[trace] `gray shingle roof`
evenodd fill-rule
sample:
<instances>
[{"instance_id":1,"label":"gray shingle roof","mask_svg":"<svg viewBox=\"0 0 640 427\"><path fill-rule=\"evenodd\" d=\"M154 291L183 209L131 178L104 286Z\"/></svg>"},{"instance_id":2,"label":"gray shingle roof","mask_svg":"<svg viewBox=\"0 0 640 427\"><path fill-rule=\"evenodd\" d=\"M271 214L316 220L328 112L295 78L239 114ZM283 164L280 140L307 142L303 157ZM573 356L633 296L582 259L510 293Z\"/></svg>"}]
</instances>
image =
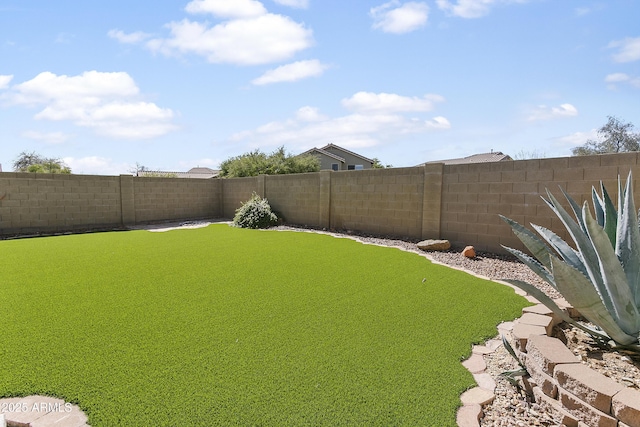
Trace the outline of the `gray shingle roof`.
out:
<instances>
[{"instance_id":1,"label":"gray shingle roof","mask_svg":"<svg viewBox=\"0 0 640 427\"><path fill-rule=\"evenodd\" d=\"M446 165L462 164L477 163L484 163L506 161L513 160L510 156L498 151L494 152L476 154L462 158L447 159L443 160L431 161L425 163L443 163Z\"/></svg>"},{"instance_id":2,"label":"gray shingle roof","mask_svg":"<svg viewBox=\"0 0 640 427\"><path fill-rule=\"evenodd\" d=\"M168 171L142 171L138 172L138 176L152 176L150 177L159 176L169 176L179 178L192 178L205 179L214 178L219 175L220 171L204 167L195 167L186 172Z\"/></svg>"},{"instance_id":3,"label":"gray shingle roof","mask_svg":"<svg viewBox=\"0 0 640 427\"><path fill-rule=\"evenodd\" d=\"M333 149L335 149L347 153L360 158L370 163L373 163L373 160L365 157L359 154L341 147L334 144L329 144L321 148L324 150Z\"/></svg>"},{"instance_id":4,"label":"gray shingle roof","mask_svg":"<svg viewBox=\"0 0 640 427\"><path fill-rule=\"evenodd\" d=\"M345 159L333 153L324 150L324 149L313 147L315 148L313 148L302 153L299 155L303 155L317 153L325 155L331 158L333 158L343 163L345 162Z\"/></svg>"}]
</instances>

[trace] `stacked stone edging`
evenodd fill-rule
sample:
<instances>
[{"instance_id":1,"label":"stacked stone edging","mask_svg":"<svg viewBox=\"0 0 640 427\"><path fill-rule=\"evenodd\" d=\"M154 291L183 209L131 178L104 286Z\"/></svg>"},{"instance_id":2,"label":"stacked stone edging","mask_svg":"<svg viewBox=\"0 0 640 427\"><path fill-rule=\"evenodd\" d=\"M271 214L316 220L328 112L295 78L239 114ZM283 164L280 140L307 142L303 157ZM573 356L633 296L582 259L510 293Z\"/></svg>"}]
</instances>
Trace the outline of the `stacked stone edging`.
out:
<instances>
[{"instance_id":1,"label":"stacked stone edging","mask_svg":"<svg viewBox=\"0 0 640 427\"><path fill-rule=\"evenodd\" d=\"M525 365L530 376L523 378L524 385L532 392L537 403L552 413L557 420L568 427L596 426L601 427L640 427L640 391L620 384L583 364L559 339L550 336L554 326L561 320L542 304L523 309L523 316L512 324L503 324L499 326L501 333L507 332L510 327L518 355ZM461 397L464 406L458 410L457 421L459 427L477 427L482 416L482 406L494 400L495 383L486 383L482 386L477 378L478 387L467 391ZM502 343L495 339L487 342L486 346L474 346L471 357L462 364L472 372L475 378L483 374L478 368L480 364L474 357L492 352ZM580 315L564 301L559 301L573 318ZM475 389L480 389L487 393L482 399L469 399L480 395Z\"/></svg>"},{"instance_id":2,"label":"stacked stone edging","mask_svg":"<svg viewBox=\"0 0 640 427\"><path fill-rule=\"evenodd\" d=\"M569 427L583 424L604 427L640 427L640 391L623 385L581 363L578 357L571 352L562 341L546 334L531 334L527 337L514 336L530 376L523 381L532 389L537 402L543 406L547 405L563 417L564 423ZM558 320L549 314L550 324L555 324ZM517 321L524 324L525 316ZM576 316L572 309L567 311Z\"/></svg>"}]
</instances>

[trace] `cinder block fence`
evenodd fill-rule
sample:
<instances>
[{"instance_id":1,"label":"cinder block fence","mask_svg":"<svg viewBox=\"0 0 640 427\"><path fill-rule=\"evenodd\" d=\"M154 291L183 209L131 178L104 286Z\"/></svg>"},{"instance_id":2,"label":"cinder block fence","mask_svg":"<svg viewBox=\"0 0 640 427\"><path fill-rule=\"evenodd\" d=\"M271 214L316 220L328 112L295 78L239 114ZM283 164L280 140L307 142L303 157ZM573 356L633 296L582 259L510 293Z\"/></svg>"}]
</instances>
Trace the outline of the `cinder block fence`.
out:
<instances>
[{"instance_id":1,"label":"cinder block fence","mask_svg":"<svg viewBox=\"0 0 640 427\"><path fill-rule=\"evenodd\" d=\"M290 224L417 239L430 238L447 238L455 245L473 245L480 250L502 252L501 245L521 247L520 243L497 215L503 214L523 224L534 223L547 227L566 237L563 227L540 197L547 188L562 199L561 187L579 202L591 199L591 188L602 180L615 199L618 175L625 179L630 170L634 173L634 185L640 177L638 153L619 154L456 165L430 164L420 167L351 171L322 171L317 173L206 180L196 179L134 177L128 175L107 176L0 173L0 234L45 233L91 229L121 228L130 225L165 221L210 218L231 218L237 208L255 192L267 198L274 209L280 212Z\"/></svg>"}]
</instances>

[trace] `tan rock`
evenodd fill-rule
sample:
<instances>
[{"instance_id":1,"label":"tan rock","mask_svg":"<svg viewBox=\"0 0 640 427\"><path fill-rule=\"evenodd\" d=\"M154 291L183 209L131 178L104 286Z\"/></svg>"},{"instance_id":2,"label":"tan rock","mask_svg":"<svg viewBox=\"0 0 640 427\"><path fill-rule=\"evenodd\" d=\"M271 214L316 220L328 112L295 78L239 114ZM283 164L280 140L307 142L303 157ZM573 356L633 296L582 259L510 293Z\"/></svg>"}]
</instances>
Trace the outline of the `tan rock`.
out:
<instances>
[{"instance_id":1,"label":"tan rock","mask_svg":"<svg viewBox=\"0 0 640 427\"><path fill-rule=\"evenodd\" d=\"M525 313L518 321L521 323L530 325L541 326L545 328L546 334L550 336L555 325L552 317L533 313Z\"/></svg>"},{"instance_id":2,"label":"tan rock","mask_svg":"<svg viewBox=\"0 0 640 427\"><path fill-rule=\"evenodd\" d=\"M516 322L512 330L512 335L516 344L516 348L522 351L526 349L528 339L534 335L546 335L546 330L544 327L535 325L530 325L519 322Z\"/></svg>"},{"instance_id":3,"label":"tan rock","mask_svg":"<svg viewBox=\"0 0 640 427\"><path fill-rule=\"evenodd\" d=\"M554 372L555 377L560 386L578 398L604 413L609 413L611 409L612 397L625 388L613 380L597 372L582 364L562 364L557 366Z\"/></svg>"},{"instance_id":4,"label":"tan rock","mask_svg":"<svg viewBox=\"0 0 640 427\"><path fill-rule=\"evenodd\" d=\"M478 427L480 418L482 414L482 409L481 405L477 404L469 404L465 405L458 409L457 416L457 427Z\"/></svg>"},{"instance_id":5,"label":"tan rock","mask_svg":"<svg viewBox=\"0 0 640 427\"><path fill-rule=\"evenodd\" d=\"M565 409L558 401L545 395L539 387L534 387L533 391L536 401L544 408L552 414L554 419L560 422L560 424L569 427L578 427L579 423L578 418Z\"/></svg>"},{"instance_id":6,"label":"tan rock","mask_svg":"<svg viewBox=\"0 0 640 427\"><path fill-rule=\"evenodd\" d=\"M462 255L468 258L474 258L476 257L476 253L474 247L472 246L466 246L462 252Z\"/></svg>"},{"instance_id":7,"label":"tan rock","mask_svg":"<svg viewBox=\"0 0 640 427\"><path fill-rule=\"evenodd\" d=\"M617 420L609 415L598 410L560 387L558 389L558 400L566 410L589 426L608 427L617 427Z\"/></svg>"},{"instance_id":8,"label":"tan rock","mask_svg":"<svg viewBox=\"0 0 640 427\"><path fill-rule=\"evenodd\" d=\"M447 240L433 240L425 240L417 243L417 247L422 250L427 251L445 251L451 248L451 243Z\"/></svg>"},{"instance_id":9,"label":"tan rock","mask_svg":"<svg viewBox=\"0 0 640 427\"><path fill-rule=\"evenodd\" d=\"M531 379L542 392L546 395L553 399L556 399L558 391L557 383L552 377L545 373L539 365L533 360L533 359L529 358L524 362Z\"/></svg>"},{"instance_id":10,"label":"tan rock","mask_svg":"<svg viewBox=\"0 0 640 427\"><path fill-rule=\"evenodd\" d=\"M549 337L543 334L539 335L530 335L526 347L528 358L532 358L534 362L541 366L544 372L552 377L556 365L568 363L579 363L578 358L558 339ZM537 327L542 329L544 332L544 328Z\"/></svg>"},{"instance_id":11,"label":"tan rock","mask_svg":"<svg viewBox=\"0 0 640 427\"><path fill-rule=\"evenodd\" d=\"M469 358L462 362L462 365L473 374L475 373L479 373L483 372L486 368L486 364L482 355L472 353L472 354Z\"/></svg>"},{"instance_id":12,"label":"tan rock","mask_svg":"<svg viewBox=\"0 0 640 427\"><path fill-rule=\"evenodd\" d=\"M478 386L482 389L490 391L495 392L496 387L496 383L491 374L482 372L484 373L476 373L472 374Z\"/></svg>"},{"instance_id":13,"label":"tan rock","mask_svg":"<svg viewBox=\"0 0 640 427\"><path fill-rule=\"evenodd\" d=\"M464 392L460 397L463 405L471 405L475 404L484 405L491 403L495 399L495 395L493 392L483 389L479 387L475 387Z\"/></svg>"},{"instance_id":14,"label":"tan rock","mask_svg":"<svg viewBox=\"0 0 640 427\"><path fill-rule=\"evenodd\" d=\"M612 400L612 407L614 415L622 422L630 426L640 426L640 391L626 388L614 396Z\"/></svg>"}]
</instances>

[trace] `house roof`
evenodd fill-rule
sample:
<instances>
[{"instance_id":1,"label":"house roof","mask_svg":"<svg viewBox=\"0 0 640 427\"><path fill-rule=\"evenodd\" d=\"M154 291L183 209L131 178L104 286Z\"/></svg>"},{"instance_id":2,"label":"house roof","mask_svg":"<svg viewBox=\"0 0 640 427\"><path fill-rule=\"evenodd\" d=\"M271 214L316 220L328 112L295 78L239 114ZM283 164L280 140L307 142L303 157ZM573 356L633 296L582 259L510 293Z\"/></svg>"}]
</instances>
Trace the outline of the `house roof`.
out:
<instances>
[{"instance_id":1,"label":"house roof","mask_svg":"<svg viewBox=\"0 0 640 427\"><path fill-rule=\"evenodd\" d=\"M433 161L425 162L428 163L443 163L446 165L462 164L477 163L484 163L506 161L513 160L510 156L498 151L494 152L476 154L466 157Z\"/></svg>"},{"instance_id":2,"label":"house roof","mask_svg":"<svg viewBox=\"0 0 640 427\"><path fill-rule=\"evenodd\" d=\"M215 174L220 172L207 167L195 167L190 169L187 173L196 174Z\"/></svg>"},{"instance_id":3,"label":"house roof","mask_svg":"<svg viewBox=\"0 0 640 427\"><path fill-rule=\"evenodd\" d=\"M323 149L317 148L315 147L303 153L300 154L303 155L317 153L322 154L329 157L339 161L343 163L347 160L333 153L326 151Z\"/></svg>"},{"instance_id":4,"label":"house roof","mask_svg":"<svg viewBox=\"0 0 640 427\"><path fill-rule=\"evenodd\" d=\"M334 144L329 144L325 146L320 149L327 151L329 149L334 149L339 150L341 151L360 158L370 163L375 163L372 159L365 157L359 154L341 147Z\"/></svg>"},{"instance_id":5,"label":"house roof","mask_svg":"<svg viewBox=\"0 0 640 427\"><path fill-rule=\"evenodd\" d=\"M138 176L172 176L178 178L192 178L205 179L214 178L219 176L220 171L204 167L195 167L186 172L166 171L142 171L138 172Z\"/></svg>"}]
</instances>

